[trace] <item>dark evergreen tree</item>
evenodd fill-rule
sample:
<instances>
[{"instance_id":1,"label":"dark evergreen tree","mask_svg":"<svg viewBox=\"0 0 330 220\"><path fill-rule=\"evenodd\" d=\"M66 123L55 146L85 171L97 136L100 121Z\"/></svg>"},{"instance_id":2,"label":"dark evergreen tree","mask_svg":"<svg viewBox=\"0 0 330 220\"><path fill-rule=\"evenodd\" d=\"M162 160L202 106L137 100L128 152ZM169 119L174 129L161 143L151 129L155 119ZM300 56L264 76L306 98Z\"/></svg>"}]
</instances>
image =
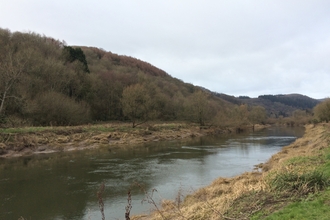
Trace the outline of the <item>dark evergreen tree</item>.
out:
<instances>
[{"instance_id":1,"label":"dark evergreen tree","mask_svg":"<svg viewBox=\"0 0 330 220\"><path fill-rule=\"evenodd\" d=\"M64 46L63 52L64 58L66 62L70 62L71 63L77 60L81 62L82 63L84 67L84 71L88 73L90 73L87 62L85 55L81 48L74 48L70 46Z\"/></svg>"}]
</instances>

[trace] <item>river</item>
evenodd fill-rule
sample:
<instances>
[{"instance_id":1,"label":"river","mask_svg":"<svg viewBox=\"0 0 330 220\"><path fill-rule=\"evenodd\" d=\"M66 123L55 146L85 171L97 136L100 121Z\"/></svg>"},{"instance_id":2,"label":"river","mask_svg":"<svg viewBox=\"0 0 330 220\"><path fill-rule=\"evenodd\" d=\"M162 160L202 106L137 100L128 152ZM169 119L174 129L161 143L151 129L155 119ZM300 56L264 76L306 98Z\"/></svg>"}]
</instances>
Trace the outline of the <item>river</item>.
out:
<instances>
[{"instance_id":1,"label":"river","mask_svg":"<svg viewBox=\"0 0 330 220\"><path fill-rule=\"evenodd\" d=\"M255 165L266 161L283 147L290 144L298 137L303 136L304 128L271 127L261 131L236 135L196 138L188 141L154 142L143 145L134 146L103 148L79 151L36 155L0 160L0 219L13 220L18 220L21 216L28 220L60 220L64 219L81 220L101 220L102 218L96 194L103 182L106 187L103 195L105 219L124 219L125 209L127 202L127 192L131 189L132 197L132 207L131 214L138 214L147 213L155 207L144 200L145 196L144 191L149 193L157 204L161 199L169 199L174 200L178 195L182 196L193 193L197 189L210 184L217 177L231 177L247 171L252 171Z\"/></svg>"}]
</instances>

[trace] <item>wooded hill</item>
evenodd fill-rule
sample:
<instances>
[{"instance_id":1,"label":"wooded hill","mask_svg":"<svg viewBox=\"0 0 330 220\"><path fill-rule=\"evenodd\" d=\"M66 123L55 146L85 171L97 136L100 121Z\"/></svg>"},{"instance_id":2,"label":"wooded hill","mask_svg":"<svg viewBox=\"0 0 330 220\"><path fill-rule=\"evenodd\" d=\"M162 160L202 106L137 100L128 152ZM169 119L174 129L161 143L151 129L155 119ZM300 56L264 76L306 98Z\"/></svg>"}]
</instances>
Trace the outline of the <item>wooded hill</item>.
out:
<instances>
[{"instance_id":1,"label":"wooded hill","mask_svg":"<svg viewBox=\"0 0 330 220\"><path fill-rule=\"evenodd\" d=\"M312 112L312 110L315 106L321 102L321 100L314 99L304 95L299 94L273 95L261 95L257 98L251 98L247 96L241 96L237 97L231 96L224 94L215 94L216 96L228 101L234 104L239 105L246 104L252 106L261 106L265 108L269 117L279 118L280 116L285 117L291 117L296 110L304 110L308 112Z\"/></svg>"},{"instance_id":2,"label":"wooded hill","mask_svg":"<svg viewBox=\"0 0 330 220\"><path fill-rule=\"evenodd\" d=\"M266 117L265 107L268 111L275 105L281 102L271 100L269 96L257 99L266 101L260 103L214 93L172 77L164 71L148 63L132 57L119 55L96 48L69 46L64 42L34 33L23 33L0 29L0 125L7 126L31 125L36 126L55 125L73 125L115 120L126 121L131 121L135 126L148 120L159 120L163 121L178 120L196 122L201 125L238 126L258 123L264 121ZM290 112L300 107L295 105L290 108Z\"/></svg>"}]
</instances>

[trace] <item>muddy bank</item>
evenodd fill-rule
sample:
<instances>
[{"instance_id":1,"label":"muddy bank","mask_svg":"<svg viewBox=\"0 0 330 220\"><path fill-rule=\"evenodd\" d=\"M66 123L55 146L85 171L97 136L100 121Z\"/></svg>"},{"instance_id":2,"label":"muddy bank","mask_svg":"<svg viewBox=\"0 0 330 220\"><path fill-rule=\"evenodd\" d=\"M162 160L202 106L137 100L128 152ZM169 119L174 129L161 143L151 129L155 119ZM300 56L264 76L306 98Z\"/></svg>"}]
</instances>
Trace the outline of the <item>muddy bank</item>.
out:
<instances>
[{"instance_id":1,"label":"muddy bank","mask_svg":"<svg viewBox=\"0 0 330 220\"><path fill-rule=\"evenodd\" d=\"M40 131L25 129L13 131L11 130L3 130L0 134L0 157L15 157L40 153L47 153L65 151L81 150L105 146L118 146L135 144L139 144L147 142L170 140L185 139L199 137L206 135L210 135L223 134L235 132L235 129L221 129L213 127L205 127L201 129L199 126L193 124L173 123L157 124L147 125L132 129L129 124L107 124L92 126L63 127L45 128Z\"/></svg>"}]
</instances>

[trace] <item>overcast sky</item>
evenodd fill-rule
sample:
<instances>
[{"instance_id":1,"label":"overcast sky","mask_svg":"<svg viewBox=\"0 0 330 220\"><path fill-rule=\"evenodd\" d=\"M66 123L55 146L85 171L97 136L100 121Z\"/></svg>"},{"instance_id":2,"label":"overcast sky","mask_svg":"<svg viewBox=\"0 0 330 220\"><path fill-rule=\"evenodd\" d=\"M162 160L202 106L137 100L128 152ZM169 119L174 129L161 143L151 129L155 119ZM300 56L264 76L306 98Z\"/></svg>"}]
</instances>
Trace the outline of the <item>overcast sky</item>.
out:
<instances>
[{"instance_id":1,"label":"overcast sky","mask_svg":"<svg viewBox=\"0 0 330 220\"><path fill-rule=\"evenodd\" d=\"M212 91L236 96L243 95L254 97L265 94L282 94L299 93L315 98L330 97L330 0L324 0L135 0L59 0L55 1L37 0L0 0L0 28L7 28L12 31L33 32L66 41L68 45L94 46L117 54L131 56L146 61L163 70L172 76L192 84L204 87Z\"/></svg>"}]
</instances>

